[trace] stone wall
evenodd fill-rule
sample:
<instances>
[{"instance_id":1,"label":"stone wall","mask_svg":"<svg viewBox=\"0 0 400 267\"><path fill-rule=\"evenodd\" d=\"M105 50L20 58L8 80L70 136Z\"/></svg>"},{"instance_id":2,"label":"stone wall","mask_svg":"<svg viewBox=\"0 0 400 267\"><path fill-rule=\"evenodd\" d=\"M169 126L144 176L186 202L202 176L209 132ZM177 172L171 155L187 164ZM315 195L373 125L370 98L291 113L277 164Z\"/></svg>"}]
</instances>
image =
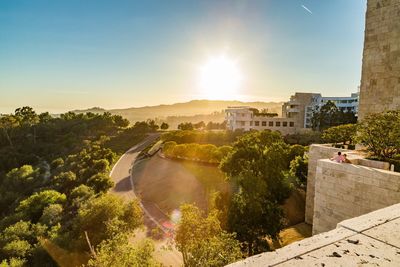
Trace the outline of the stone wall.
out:
<instances>
[{"instance_id":1,"label":"stone wall","mask_svg":"<svg viewBox=\"0 0 400 267\"><path fill-rule=\"evenodd\" d=\"M334 229L340 221L362 215L372 211L392 205L400 202L400 173L353 164L337 163L327 159L323 160L318 160L316 169L313 226L313 235Z\"/></svg>"},{"instance_id":2,"label":"stone wall","mask_svg":"<svg viewBox=\"0 0 400 267\"><path fill-rule=\"evenodd\" d=\"M305 219L306 223L313 224L314 208L315 184L315 180L317 165L317 161L321 159L328 159L333 157L339 151L351 155L350 158L353 157L354 151L349 150L345 150L337 148L334 148L329 145L321 145L315 144L310 146L309 155L309 161L307 183L306 207Z\"/></svg>"},{"instance_id":3,"label":"stone wall","mask_svg":"<svg viewBox=\"0 0 400 267\"><path fill-rule=\"evenodd\" d=\"M367 8L362 68L362 72L360 96L359 116L360 120L370 113L377 113L385 110L396 109L400 108L400 0L368 0Z\"/></svg>"}]
</instances>

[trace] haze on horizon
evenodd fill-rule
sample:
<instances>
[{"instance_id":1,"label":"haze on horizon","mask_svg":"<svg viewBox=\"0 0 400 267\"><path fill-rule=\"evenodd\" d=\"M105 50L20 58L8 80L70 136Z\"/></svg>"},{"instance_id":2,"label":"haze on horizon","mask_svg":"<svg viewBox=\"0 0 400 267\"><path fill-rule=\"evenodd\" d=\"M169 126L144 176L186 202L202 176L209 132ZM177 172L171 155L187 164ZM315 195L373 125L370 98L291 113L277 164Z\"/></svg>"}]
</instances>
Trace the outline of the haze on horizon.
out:
<instances>
[{"instance_id":1,"label":"haze on horizon","mask_svg":"<svg viewBox=\"0 0 400 267\"><path fill-rule=\"evenodd\" d=\"M0 112L12 112L16 107L28 105L40 111L60 112L97 106L107 109L133 107L181 102L197 99L219 99L249 101L283 101L296 91L319 92L325 95L349 95L357 90L360 81L366 0L354 0L321 1L315 0L225 1L117 1L46 1L42 0L34 1L0 1Z\"/></svg>"}]
</instances>

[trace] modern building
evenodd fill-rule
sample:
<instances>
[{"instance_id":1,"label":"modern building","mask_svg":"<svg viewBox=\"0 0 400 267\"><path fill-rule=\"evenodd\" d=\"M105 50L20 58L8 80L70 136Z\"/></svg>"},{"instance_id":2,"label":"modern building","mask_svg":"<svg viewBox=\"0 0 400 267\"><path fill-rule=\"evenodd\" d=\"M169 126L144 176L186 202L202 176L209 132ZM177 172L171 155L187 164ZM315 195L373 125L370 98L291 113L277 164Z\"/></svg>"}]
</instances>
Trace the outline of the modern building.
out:
<instances>
[{"instance_id":1,"label":"modern building","mask_svg":"<svg viewBox=\"0 0 400 267\"><path fill-rule=\"evenodd\" d=\"M226 114L227 128L231 130L241 129L246 131L253 130L261 130L268 129L281 132L283 135L296 133L303 129L311 128L311 120L314 113L329 101L333 102L339 109L345 112L354 112L356 115L358 111L358 93L354 93L349 97L322 97L321 94L315 93L302 93L296 92L295 95L291 96L290 100L282 105L282 117L273 117L267 113L260 112L256 109L248 106L243 106L229 107L225 110Z\"/></svg>"},{"instance_id":2,"label":"modern building","mask_svg":"<svg viewBox=\"0 0 400 267\"><path fill-rule=\"evenodd\" d=\"M329 101L333 102L338 108L340 110L344 112L351 112L358 114L359 93L352 93L350 97L324 97L320 94L314 93L300 93L296 92L295 95L291 96L290 101L286 102L282 107L282 116L286 118L290 118L295 119L298 125L302 125L301 128L311 128L311 121L313 114Z\"/></svg>"},{"instance_id":3,"label":"modern building","mask_svg":"<svg viewBox=\"0 0 400 267\"><path fill-rule=\"evenodd\" d=\"M234 130L241 129L246 131L253 130L263 130L268 129L281 132L283 135L290 134L297 132L299 125L296 125L296 121L290 118L274 117L267 113L260 113L257 109L246 106L238 106L236 107L229 107L225 110L226 114L227 128L230 130Z\"/></svg>"}]
</instances>

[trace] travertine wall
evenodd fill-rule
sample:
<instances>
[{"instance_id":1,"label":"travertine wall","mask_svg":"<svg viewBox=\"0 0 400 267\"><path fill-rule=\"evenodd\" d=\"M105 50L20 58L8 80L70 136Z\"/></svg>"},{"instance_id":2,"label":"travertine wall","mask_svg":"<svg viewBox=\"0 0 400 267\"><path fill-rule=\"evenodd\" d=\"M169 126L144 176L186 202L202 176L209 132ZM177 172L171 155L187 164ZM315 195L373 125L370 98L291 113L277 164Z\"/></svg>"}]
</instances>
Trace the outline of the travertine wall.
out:
<instances>
[{"instance_id":1,"label":"travertine wall","mask_svg":"<svg viewBox=\"0 0 400 267\"><path fill-rule=\"evenodd\" d=\"M368 0L367 8L364 45L360 96L359 117L361 119L370 113L377 113L385 110L400 109L400 0Z\"/></svg>"},{"instance_id":2,"label":"travertine wall","mask_svg":"<svg viewBox=\"0 0 400 267\"><path fill-rule=\"evenodd\" d=\"M314 211L313 222L313 234L316 234L334 229L339 222L351 218L382 208L395 204L400 202L400 173L358 165L351 164L337 163L326 159L318 161L316 170L315 183Z\"/></svg>"},{"instance_id":3,"label":"travertine wall","mask_svg":"<svg viewBox=\"0 0 400 267\"><path fill-rule=\"evenodd\" d=\"M315 180L317 165L317 161L321 159L328 159L333 157L339 151L349 154L353 154L354 151L339 149L340 148L334 148L329 145L321 145L315 144L310 146L309 154L308 155L309 159L307 183L306 206L305 219L306 223L313 224L314 208L315 184Z\"/></svg>"}]
</instances>

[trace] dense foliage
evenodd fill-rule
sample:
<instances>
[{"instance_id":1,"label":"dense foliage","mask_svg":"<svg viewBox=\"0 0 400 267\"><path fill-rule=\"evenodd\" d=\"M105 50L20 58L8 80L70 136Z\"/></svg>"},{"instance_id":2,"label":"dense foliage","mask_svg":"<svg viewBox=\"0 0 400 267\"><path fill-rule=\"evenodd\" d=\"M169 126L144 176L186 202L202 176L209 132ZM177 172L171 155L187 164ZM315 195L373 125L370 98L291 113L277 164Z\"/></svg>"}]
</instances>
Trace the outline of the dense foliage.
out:
<instances>
[{"instance_id":1,"label":"dense foliage","mask_svg":"<svg viewBox=\"0 0 400 267\"><path fill-rule=\"evenodd\" d=\"M381 160L385 160L400 159L400 111L389 111L382 113L372 114L366 117L360 124L358 128L358 140L361 144L365 145L369 152L375 157Z\"/></svg>"},{"instance_id":2,"label":"dense foliage","mask_svg":"<svg viewBox=\"0 0 400 267\"><path fill-rule=\"evenodd\" d=\"M210 144L199 144L195 143L183 144L176 144L176 142L170 141L164 144L163 152L165 156L170 158L174 158L190 160L208 163L218 163L233 149L229 146L222 146L218 147L214 145Z\"/></svg>"},{"instance_id":3,"label":"dense foliage","mask_svg":"<svg viewBox=\"0 0 400 267\"><path fill-rule=\"evenodd\" d=\"M23 107L8 115L1 115L0 124L0 258L4 259L1 266L57 266L58 256L67 260L70 254L79 255L81 265L88 260L91 251L97 251L100 260L113 254L113 249L126 255L146 255L150 248L144 247L131 249L127 243L127 236L142 223L142 214L137 202L125 203L113 196L105 194L113 185L109 172L118 155L142 139L147 132L157 129L156 124L149 122L139 122L133 127L128 127L128 121L119 116L114 116L108 113L100 114L77 114L70 112L63 114L56 118L47 113L37 114L31 107ZM64 253L50 253L46 244L51 244ZM119 246L114 246L117 237ZM119 266L133 266L129 263Z\"/></svg>"},{"instance_id":4,"label":"dense foliage","mask_svg":"<svg viewBox=\"0 0 400 267\"><path fill-rule=\"evenodd\" d=\"M329 101L319 109L314 112L311 121L313 130L319 130L321 131L333 126L336 126L344 124L353 124L357 122L357 118L353 112L349 111L345 112L340 110L333 102Z\"/></svg>"},{"instance_id":5,"label":"dense foliage","mask_svg":"<svg viewBox=\"0 0 400 267\"><path fill-rule=\"evenodd\" d=\"M336 145L338 143L353 145L356 137L357 131L357 125L355 124L345 124L343 125L342 125L331 127L323 131L322 137L324 141L328 143L332 143Z\"/></svg>"},{"instance_id":6,"label":"dense foliage","mask_svg":"<svg viewBox=\"0 0 400 267\"><path fill-rule=\"evenodd\" d=\"M232 152L222 161L220 166L221 170L225 172L231 181L237 186L238 190L232 195L226 210L227 227L230 232L235 232L239 241L241 242L248 255L255 254L269 249L265 237L275 238L284 225L284 215L280 205L289 196L291 189L291 185L287 179L288 175L290 162L297 156L302 155L305 151L297 146L291 147L285 143L283 139L279 133L266 130L267 131L251 132L242 136L234 143Z\"/></svg>"},{"instance_id":7,"label":"dense foliage","mask_svg":"<svg viewBox=\"0 0 400 267\"><path fill-rule=\"evenodd\" d=\"M175 237L176 246L183 256L183 261L185 266L224 266L242 258L242 254L240 248L240 244L235 238L235 234L230 234L220 228L220 223L217 218L217 212L215 211L210 212L207 216L199 209L195 206L186 204L181 206L180 210L182 215L178 225Z\"/></svg>"},{"instance_id":8,"label":"dense foliage","mask_svg":"<svg viewBox=\"0 0 400 267\"><path fill-rule=\"evenodd\" d=\"M178 144L193 143L204 144L213 144L218 146L225 145L229 145L233 143L236 139L238 137L242 135L244 131L206 131L186 130L181 131L170 131L165 133L161 136L161 140L165 142L172 141L176 142Z\"/></svg>"}]
</instances>

